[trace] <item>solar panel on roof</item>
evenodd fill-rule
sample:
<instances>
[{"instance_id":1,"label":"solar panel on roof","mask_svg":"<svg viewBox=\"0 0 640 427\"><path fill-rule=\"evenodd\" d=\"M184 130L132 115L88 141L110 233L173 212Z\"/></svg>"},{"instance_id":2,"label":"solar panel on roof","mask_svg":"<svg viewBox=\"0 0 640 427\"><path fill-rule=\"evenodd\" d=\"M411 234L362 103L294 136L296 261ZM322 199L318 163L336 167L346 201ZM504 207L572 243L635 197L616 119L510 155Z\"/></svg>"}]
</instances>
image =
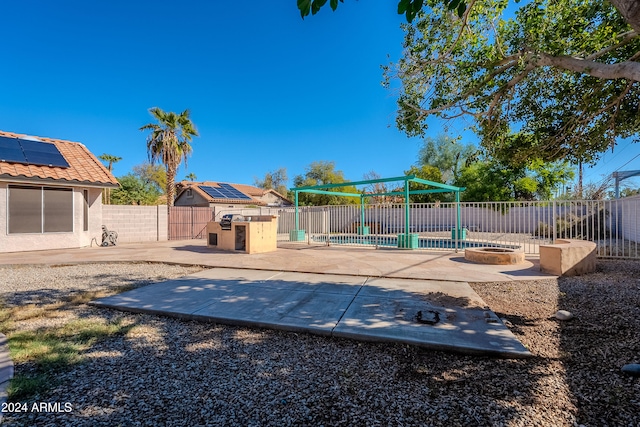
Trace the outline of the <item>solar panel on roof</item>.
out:
<instances>
[{"instance_id":1,"label":"solar panel on roof","mask_svg":"<svg viewBox=\"0 0 640 427\"><path fill-rule=\"evenodd\" d=\"M199 188L213 198L231 199L248 200L252 200L252 199L228 184L218 184L221 186L217 188L209 186L199 186Z\"/></svg>"},{"instance_id":2,"label":"solar panel on roof","mask_svg":"<svg viewBox=\"0 0 640 427\"><path fill-rule=\"evenodd\" d=\"M26 161L24 154L17 138L11 138L0 136L0 160L6 162L25 163Z\"/></svg>"},{"instance_id":3,"label":"solar panel on roof","mask_svg":"<svg viewBox=\"0 0 640 427\"><path fill-rule=\"evenodd\" d=\"M69 167L68 163L54 144L40 141L36 141L18 138L0 137L0 160L7 162L31 165L37 165L63 167Z\"/></svg>"},{"instance_id":4,"label":"solar panel on roof","mask_svg":"<svg viewBox=\"0 0 640 427\"><path fill-rule=\"evenodd\" d=\"M200 189L213 198L224 198L221 193L219 193L217 189L213 187L209 186L199 186Z\"/></svg>"},{"instance_id":5,"label":"solar panel on roof","mask_svg":"<svg viewBox=\"0 0 640 427\"><path fill-rule=\"evenodd\" d=\"M234 198L247 200L251 200L251 198L246 195L238 190L234 187L229 184L223 183L220 184L220 186L225 192L231 196L228 198Z\"/></svg>"}]
</instances>

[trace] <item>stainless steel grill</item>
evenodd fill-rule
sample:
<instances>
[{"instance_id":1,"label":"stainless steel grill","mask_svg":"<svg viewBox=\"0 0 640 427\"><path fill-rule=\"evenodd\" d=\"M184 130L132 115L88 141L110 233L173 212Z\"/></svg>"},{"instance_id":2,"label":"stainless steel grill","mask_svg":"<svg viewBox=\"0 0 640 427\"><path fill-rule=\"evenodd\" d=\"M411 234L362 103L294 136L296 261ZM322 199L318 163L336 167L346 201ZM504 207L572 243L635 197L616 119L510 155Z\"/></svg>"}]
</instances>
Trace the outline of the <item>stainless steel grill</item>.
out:
<instances>
[{"instance_id":1,"label":"stainless steel grill","mask_svg":"<svg viewBox=\"0 0 640 427\"><path fill-rule=\"evenodd\" d=\"M243 221L244 219L245 218L241 215L237 214L226 214L221 217L220 225L222 230L231 230L231 223L235 221Z\"/></svg>"}]
</instances>

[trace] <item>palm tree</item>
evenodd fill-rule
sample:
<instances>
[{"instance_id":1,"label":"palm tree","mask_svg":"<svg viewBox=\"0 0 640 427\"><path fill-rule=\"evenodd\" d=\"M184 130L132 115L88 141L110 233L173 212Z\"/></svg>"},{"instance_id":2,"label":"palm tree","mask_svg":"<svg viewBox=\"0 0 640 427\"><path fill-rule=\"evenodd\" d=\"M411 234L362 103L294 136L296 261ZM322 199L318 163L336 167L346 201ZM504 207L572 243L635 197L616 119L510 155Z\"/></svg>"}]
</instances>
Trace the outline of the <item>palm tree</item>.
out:
<instances>
[{"instance_id":1,"label":"palm tree","mask_svg":"<svg viewBox=\"0 0 640 427\"><path fill-rule=\"evenodd\" d=\"M141 131L148 130L152 131L147 138L147 148L149 157L152 164L159 160L165 165L167 174L167 203L169 207L174 205L175 189L175 179L178 167L183 160L186 166L188 156L193 150L189 143L193 136L199 136L195 126L189 118L190 114L189 110L184 110L180 115L173 112L166 112L155 106L148 111L158 122L145 125L140 128Z\"/></svg>"},{"instance_id":2,"label":"palm tree","mask_svg":"<svg viewBox=\"0 0 640 427\"><path fill-rule=\"evenodd\" d=\"M108 169L110 173L112 170L113 164L123 159L120 157L116 156L105 153L97 157L103 161L108 162L107 169Z\"/></svg>"},{"instance_id":3,"label":"palm tree","mask_svg":"<svg viewBox=\"0 0 640 427\"><path fill-rule=\"evenodd\" d=\"M98 157L103 161L108 162L107 168L109 172L112 172L113 164L123 159L120 157L104 153ZM110 193L110 189L106 188L103 192L103 200L106 205L111 203Z\"/></svg>"},{"instance_id":4,"label":"palm tree","mask_svg":"<svg viewBox=\"0 0 640 427\"><path fill-rule=\"evenodd\" d=\"M194 181L198 178L197 177L195 173L192 172L185 176L185 179L193 182Z\"/></svg>"}]
</instances>

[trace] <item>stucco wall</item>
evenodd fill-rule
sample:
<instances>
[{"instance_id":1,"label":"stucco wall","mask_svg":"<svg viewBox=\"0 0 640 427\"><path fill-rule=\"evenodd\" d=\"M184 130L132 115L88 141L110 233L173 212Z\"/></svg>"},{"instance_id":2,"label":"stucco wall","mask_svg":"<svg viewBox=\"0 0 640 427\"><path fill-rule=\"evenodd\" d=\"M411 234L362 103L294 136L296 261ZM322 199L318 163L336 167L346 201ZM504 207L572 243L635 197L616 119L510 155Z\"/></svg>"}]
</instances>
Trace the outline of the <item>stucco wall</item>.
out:
<instances>
[{"instance_id":1,"label":"stucco wall","mask_svg":"<svg viewBox=\"0 0 640 427\"><path fill-rule=\"evenodd\" d=\"M105 205L102 207L102 217L103 223L109 230L118 232L118 243L136 242L163 241L168 240L168 213L166 205L152 206Z\"/></svg>"},{"instance_id":2,"label":"stucco wall","mask_svg":"<svg viewBox=\"0 0 640 427\"><path fill-rule=\"evenodd\" d=\"M262 201L266 203L270 206L291 206L291 203L289 203L273 193L269 192L263 195L260 199Z\"/></svg>"},{"instance_id":3,"label":"stucco wall","mask_svg":"<svg viewBox=\"0 0 640 427\"><path fill-rule=\"evenodd\" d=\"M205 207L209 207L209 203L207 199L203 198L200 194L195 191L192 191L192 196L190 197L187 196L187 191L183 191L180 195L175 201L174 204L176 206L192 206Z\"/></svg>"},{"instance_id":4,"label":"stucco wall","mask_svg":"<svg viewBox=\"0 0 640 427\"><path fill-rule=\"evenodd\" d=\"M8 234L8 183L0 181L0 252L13 252L54 249L76 248L90 245L93 236L100 240L102 217L101 189L77 187L73 188L73 203L74 221L73 232L49 233L30 233ZM89 200L88 231L83 230L84 197L83 193L84 189L88 190Z\"/></svg>"}]
</instances>

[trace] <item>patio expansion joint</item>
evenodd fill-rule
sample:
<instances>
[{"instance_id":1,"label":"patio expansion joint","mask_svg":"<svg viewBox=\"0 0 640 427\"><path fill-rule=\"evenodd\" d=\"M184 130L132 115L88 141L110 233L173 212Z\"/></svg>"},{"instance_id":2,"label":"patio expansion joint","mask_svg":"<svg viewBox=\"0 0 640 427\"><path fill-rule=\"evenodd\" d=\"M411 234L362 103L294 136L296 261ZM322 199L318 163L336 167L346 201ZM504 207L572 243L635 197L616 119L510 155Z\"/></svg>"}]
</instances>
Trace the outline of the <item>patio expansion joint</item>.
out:
<instances>
[{"instance_id":1,"label":"patio expansion joint","mask_svg":"<svg viewBox=\"0 0 640 427\"><path fill-rule=\"evenodd\" d=\"M334 337L334 332L351 306L353 304L361 290L362 290L368 281L369 281L370 277L366 277L362 284L360 286L357 292L356 292L351 300L340 316L333 328L332 328L330 333L332 337L333 335Z\"/></svg>"}]
</instances>

